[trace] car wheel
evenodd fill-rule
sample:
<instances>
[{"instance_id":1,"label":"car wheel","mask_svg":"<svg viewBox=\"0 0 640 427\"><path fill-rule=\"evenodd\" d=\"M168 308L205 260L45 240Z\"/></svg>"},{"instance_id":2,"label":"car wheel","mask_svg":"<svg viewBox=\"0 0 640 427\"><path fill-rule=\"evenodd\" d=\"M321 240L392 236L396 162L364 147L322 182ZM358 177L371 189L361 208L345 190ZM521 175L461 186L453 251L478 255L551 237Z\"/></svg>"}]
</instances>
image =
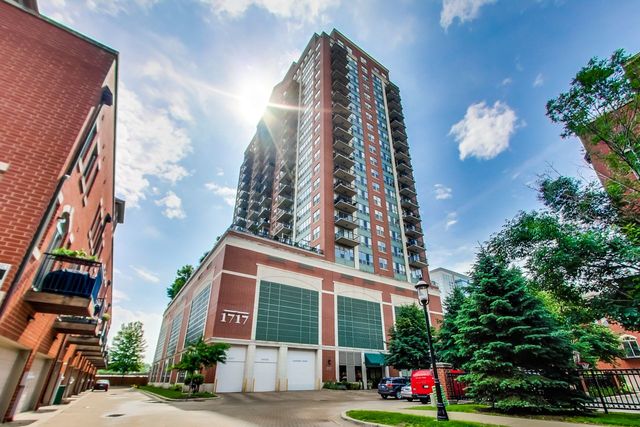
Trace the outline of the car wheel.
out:
<instances>
[{"instance_id":1,"label":"car wheel","mask_svg":"<svg viewBox=\"0 0 640 427\"><path fill-rule=\"evenodd\" d=\"M397 391L395 395L395 397L398 401L399 400L402 398L401 393L400 391Z\"/></svg>"},{"instance_id":2,"label":"car wheel","mask_svg":"<svg viewBox=\"0 0 640 427\"><path fill-rule=\"evenodd\" d=\"M429 403L428 399L420 399L420 401L422 404L426 404Z\"/></svg>"},{"instance_id":3,"label":"car wheel","mask_svg":"<svg viewBox=\"0 0 640 427\"><path fill-rule=\"evenodd\" d=\"M413 402L413 398L407 398L408 403L409 402Z\"/></svg>"},{"instance_id":4,"label":"car wheel","mask_svg":"<svg viewBox=\"0 0 640 427\"><path fill-rule=\"evenodd\" d=\"M386 399L389 397L386 395L381 395L382 399Z\"/></svg>"}]
</instances>

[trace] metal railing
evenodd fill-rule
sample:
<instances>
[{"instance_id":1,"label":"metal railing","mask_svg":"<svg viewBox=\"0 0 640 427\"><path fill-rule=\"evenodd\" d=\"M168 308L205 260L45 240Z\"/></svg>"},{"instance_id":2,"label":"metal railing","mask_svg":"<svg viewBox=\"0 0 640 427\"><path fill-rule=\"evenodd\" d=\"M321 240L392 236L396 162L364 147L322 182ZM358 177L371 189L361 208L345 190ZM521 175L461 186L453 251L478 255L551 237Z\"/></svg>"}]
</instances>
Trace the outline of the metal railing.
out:
<instances>
[{"instance_id":1,"label":"metal railing","mask_svg":"<svg viewBox=\"0 0 640 427\"><path fill-rule=\"evenodd\" d=\"M41 267L34 281L33 288L38 291L42 292L81 297L90 298L96 303L98 299L98 294L103 282L103 272L102 263L92 260L77 258L49 253L45 253L42 262Z\"/></svg>"},{"instance_id":2,"label":"metal railing","mask_svg":"<svg viewBox=\"0 0 640 427\"><path fill-rule=\"evenodd\" d=\"M640 411L640 369L583 369L579 371L580 383L583 392L591 398L590 402L585 405L591 408L602 409L607 413L609 409Z\"/></svg>"},{"instance_id":3,"label":"metal railing","mask_svg":"<svg viewBox=\"0 0 640 427\"><path fill-rule=\"evenodd\" d=\"M460 381L459 382L459 377L465 374L464 372L447 372L445 376L447 396L448 401L454 400L456 401L465 400L469 399L466 393L466 385Z\"/></svg>"}]
</instances>

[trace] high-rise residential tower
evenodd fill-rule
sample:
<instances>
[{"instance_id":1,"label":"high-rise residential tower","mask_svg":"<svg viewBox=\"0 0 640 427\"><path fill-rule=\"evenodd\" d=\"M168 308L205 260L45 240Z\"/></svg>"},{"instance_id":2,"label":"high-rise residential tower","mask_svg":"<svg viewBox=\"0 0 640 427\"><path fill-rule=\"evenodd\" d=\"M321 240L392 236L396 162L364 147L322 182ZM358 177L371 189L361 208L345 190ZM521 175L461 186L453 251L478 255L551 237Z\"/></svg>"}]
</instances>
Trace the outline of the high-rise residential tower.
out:
<instances>
[{"instance_id":1,"label":"high-rise residential tower","mask_svg":"<svg viewBox=\"0 0 640 427\"><path fill-rule=\"evenodd\" d=\"M270 106L246 152L239 179L234 224L283 242L315 249L324 254L325 259L371 273L404 281L427 276L425 251L413 173L399 90L389 79L388 70L334 29L331 35L314 36L298 63L293 65L281 83L274 88Z\"/></svg>"},{"instance_id":2,"label":"high-rise residential tower","mask_svg":"<svg viewBox=\"0 0 640 427\"><path fill-rule=\"evenodd\" d=\"M417 303L413 282L421 278L429 281L414 181L398 87L389 81L388 70L334 29L331 34L314 35L298 61L292 64L282 81L274 88L270 103L245 154L241 168L233 225L224 233L165 311L150 378L151 383L166 385L183 382L185 374L170 370L190 343L202 335L207 342L231 343L227 362L205 372L205 389L217 392L247 391L251 392L319 389L326 380L360 381L366 388L375 387L382 376L399 374L392 366L385 366L384 355L398 306ZM442 316L439 290L432 285L429 306L432 323L437 325Z\"/></svg>"}]
</instances>

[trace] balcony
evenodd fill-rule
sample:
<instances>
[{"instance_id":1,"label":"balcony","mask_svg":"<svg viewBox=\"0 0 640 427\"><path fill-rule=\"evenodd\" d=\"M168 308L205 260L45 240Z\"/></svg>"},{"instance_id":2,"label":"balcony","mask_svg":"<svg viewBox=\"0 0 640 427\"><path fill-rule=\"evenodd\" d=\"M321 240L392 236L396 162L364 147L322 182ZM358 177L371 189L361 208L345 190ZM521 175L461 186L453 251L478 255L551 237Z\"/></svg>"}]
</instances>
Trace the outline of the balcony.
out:
<instances>
[{"instance_id":1,"label":"balcony","mask_svg":"<svg viewBox=\"0 0 640 427\"><path fill-rule=\"evenodd\" d=\"M259 218L266 219L270 218L271 214L271 211L270 207L264 207L260 209Z\"/></svg>"},{"instance_id":2,"label":"balcony","mask_svg":"<svg viewBox=\"0 0 640 427\"><path fill-rule=\"evenodd\" d=\"M414 198L418 195L416 194L414 186L410 185L400 185L400 194L407 197L412 198Z\"/></svg>"},{"instance_id":3,"label":"balcony","mask_svg":"<svg viewBox=\"0 0 640 427\"><path fill-rule=\"evenodd\" d=\"M247 216L247 219L251 221L253 221L257 220L259 216L259 212L256 210L250 210Z\"/></svg>"},{"instance_id":4,"label":"balcony","mask_svg":"<svg viewBox=\"0 0 640 427\"><path fill-rule=\"evenodd\" d=\"M398 152L408 152L408 148L409 148L405 137L400 139L394 139L393 142L393 146L397 153Z\"/></svg>"},{"instance_id":5,"label":"balcony","mask_svg":"<svg viewBox=\"0 0 640 427\"><path fill-rule=\"evenodd\" d=\"M264 195L260 201L260 206L264 208L265 207L270 207L270 206L272 202L272 198L268 195L265 196Z\"/></svg>"},{"instance_id":6,"label":"balcony","mask_svg":"<svg viewBox=\"0 0 640 427\"><path fill-rule=\"evenodd\" d=\"M355 164L355 162L352 156L346 156L338 152L339 153L335 153L334 158L334 164L335 166L343 168L348 169L352 168Z\"/></svg>"},{"instance_id":7,"label":"balcony","mask_svg":"<svg viewBox=\"0 0 640 427\"><path fill-rule=\"evenodd\" d=\"M259 208L260 204L260 199L256 196L258 195L254 195L254 197L249 201L248 206L250 210L255 210Z\"/></svg>"},{"instance_id":8,"label":"balcony","mask_svg":"<svg viewBox=\"0 0 640 427\"><path fill-rule=\"evenodd\" d=\"M354 152L354 148L352 144L339 139L335 139L334 142L334 148L336 151L348 156L352 154Z\"/></svg>"},{"instance_id":9,"label":"balcony","mask_svg":"<svg viewBox=\"0 0 640 427\"><path fill-rule=\"evenodd\" d=\"M401 161L411 162L411 158L408 152L402 151L396 151L394 154L396 160Z\"/></svg>"},{"instance_id":10,"label":"balcony","mask_svg":"<svg viewBox=\"0 0 640 427\"><path fill-rule=\"evenodd\" d=\"M420 218L418 214L410 211L403 211L403 220L408 223L412 224L416 224L420 222Z\"/></svg>"},{"instance_id":11,"label":"balcony","mask_svg":"<svg viewBox=\"0 0 640 427\"><path fill-rule=\"evenodd\" d=\"M24 298L38 313L49 313L74 316L85 316L90 317L95 315L95 307L98 302L98 296L103 280L103 271L101 262L47 253L43 257L39 271L34 281L33 288L25 294Z\"/></svg>"},{"instance_id":12,"label":"balcony","mask_svg":"<svg viewBox=\"0 0 640 427\"><path fill-rule=\"evenodd\" d=\"M71 336L67 338L67 344L73 344L77 346L77 348L83 347L87 348L91 347L96 348L101 348L106 341L106 336L102 335L98 336Z\"/></svg>"},{"instance_id":13,"label":"balcony","mask_svg":"<svg viewBox=\"0 0 640 427\"><path fill-rule=\"evenodd\" d=\"M77 316L61 316L54 322L54 329L59 333L86 336L96 336L99 324L98 319L89 317Z\"/></svg>"},{"instance_id":14,"label":"balcony","mask_svg":"<svg viewBox=\"0 0 640 427\"><path fill-rule=\"evenodd\" d=\"M293 215L293 211L290 209L278 209L276 212L275 217L275 221L279 223L287 223L292 219Z\"/></svg>"},{"instance_id":15,"label":"balcony","mask_svg":"<svg viewBox=\"0 0 640 427\"><path fill-rule=\"evenodd\" d=\"M403 114L400 108L395 108L390 110L389 115L390 120L403 120L404 118Z\"/></svg>"},{"instance_id":16,"label":"balcony","mask_svg":"<svg viewBox=\"0 0 640 427\"><path fill-rule=\"evenodd\" d=\"M339 126L347 128L351 126L351 123L348 118L349 113L346 113L342 111L338 112L334 112L333 115L333 123L337 126ZM334 107L335 109L335 104Z\"/></svg>"},{"instance_id":17,"label":"balcony","mask_svg":"<svg viewBox=\"0 0 640 427\"><path fill-rule=\"evenodd\" d=\"M332 92L332 99L337 103L347 106L349 105L351 101L348 96L347 96L342 93L338 92L334 92L333 94Z\"/></svg>"},{"instance_id":18,"label":"balcony","mask_svg":"<svg viewBox=\"0 0 640 427\"><path fill-rule=\"evenodd\" d=\"M401 206L406 209L417 209L420 207L419 206L415 200L406 197L402 197L401 200Z\"/></svg>"},{"instance_id":19,"label":"balcony","mask_svg":"<svg viewBox=\"0 0 640 427\"><path fill-rule=\"evenodd\" d=\"M340 213L334 217L335 225L349 230L352 230L358 227L357 219L351 215L344 214Z\"/></svg>"},{"instance_id":20,"label":"balcony","mask_svg":"<svg viewBox=\"0 0 640 427\"><path fill-rule=\"evenodd\" d=\"M355 180L355 176L354 171L351 167L351 169L346 169L338 166L334 168L334 177L347 182L352 182Z\"/></svg>"},{"instance_id":21,"label":"balcony","mask_svg":"<svg viewBox=\"0 0 640 427\"><path fill-rule=\"evenodd\" d=\"M237 205L239 209L241 209L246 210L246 209L248 206L248 197L239 197L238 200Z\"/></svg>"},{"instance_id":22,"label":"balcony","mask_svg":"<svg viewBox=\"0 0 640 427\"><path fill-rule=\"evenodd\" d=\"M357 234L350 232L345 231L343 232L339 232L335 234L335 243L343 246L354 247L359 244L359 238Z\"/></svg>"},{"instance_id":23,"label":"balcony","mask_svg":"<svg viewBox=\"0 0 640 427\"><path fill-rule=\"evenodd\" d=\"M404 132L405 132L405 127L404 123L398 120L392 120L390 124L392 130L398 130Z\"/></svg>"},{"instance_id":24,"label":"balcony","mask_svg":"<svg viewBox=\"0 0 640 427\"><path fill-rule=\"evenodd\" d=\"M345 70L341 70L336 68L331 72L332 81L338 81L343 83L346 84L348 83L348 79Z\"/></svg>"},{"instance_id":25,"label":"balcony","mask_svg":"<svg viewBox=\"0 0 640 427\"><path fill-rule=\"evenodd\" d=\"M288 222L286 223L279 223L275 224L273 231L274 237L278 238L279 239L290 239L292 232L292 223Z\"/></svg>"},{"instance_id":26,"label":"balcony","mask_svg":"<svg viewBox=\"0 0 640 427\"><path fill-rule=\"evenodd\" d=\"M407 242L407 250L411 252L418 253L425 252L425 249L422 243L417 240L413 239L409 239Z\"/></svg>"},{"instance_id":27,"label":"balcony","mask_svg":"<svg viewBox=\"0 0 640 427\"><path fill-rule=\"evenodd\" d=\"M396 168L399 172L404 173L408 173L412 172L412 167L408 162L402 161L396 161Z\"/></svg>"},{"instance_id":28,"label":"balcony","mask_svg":"<svg viewBox=\"0 0 640 427\"><path fill-rule=\"evenodd\" d=\"M292 187L291 183L287 180L288 181L281 181L277 188L277 192L279 196L286 196L291 195L292 191Z\"/></svg>"},{"instance_id":29,"label":"balcony","mask_svg":"<svg viewBox=\"0 0 640 427\"><path fill-rule=\"evenodd\" d=\"M423 234L422 230L414 225L408 225L404 227L405 233L405 235L409 238L415 239L419 238L423 236Z\"/></svg>"},{"instance_id":30,"label":"balcony","mask_svg":"<svg viewBox=\"0 0 640 427\"><path fill-rule=\"evenodd\" d=\"M401 99L401 98L398 91L391 89L393 90L388 90L386 93L387 100L390 101L395 101L399 102Z\"/></svg>"},{"instance_id":31,"label":"balcony","mask_svg":"<svg viewBox=\"0 0 640 427\"><path fill-rule=\"evenodd\" d=\"M332 89L334 92L338 92L346 96L349 95L349 90L347 86L343 83L339 81L333 81L332 84Z\"/></svg>"},{"instance_id":32,"label":"balcony","mask_svg":"<svg viewBox=\"0 0 640 427\"><path fill-rule=\"evenodd\" d=\"M409 256L409 264L411 267L418 268L427 268L430 266L429 265L426 258L419 255L413 255Z\"/></svg>"},{"instance_id":33,"label":"balcony","mask_svg":"<svg viewBox=\"0 0 640 427\"><path fill-rule=\"evenodd\" d=\"M392 98L387 97L387 105L389 110L401 110L402 108L400 103L398 99L392 97Z\"/></svg>"},{"instance_id":34,"label":"balcony","mask_svg":"<svg viewBox=\"0 0 640 427\"><path fill-rule=\"evenodd\" d=\"M235 224L241 227L246 227L247 221L244 217L237 217L235 221Z\"/></svg>"},{"instance_id":35,"label":"balcony","mask_svg":"<svg viewBox=\"0 0 640 427\"><path fill-rule=\"evenodd\" d=\"M339 180L334 180L334 192L341 195L348 197L354 197L357 193L356 189L354 185L348 182Z\"/></svg>"},{"instance_id":36,"label":"balcony","mask_svg":"<svg viewBox=\"0 0 640 427\"><path fill-rule=\"evenodd\" d=\"M350 214L354 213L357 209L356 203L351 198L343 197L337 197L334 201L334 205L336 209L346 212Z\"/></svg>"},{"instance_id":37,"label":"balcony","mask_svg":"<svg viewBox=\"0 0 640 427\"><path fill-rule=\"evenodd\" d=\"M392 136L394 141L399 140L405 141L406 143L407 137L407 136L405 132L395 129L397 130L392 130Z\"/></svg>"},{"instance_id":38,"label":"balcony","mask_svg":"<svg viewBox=\"0 0 640 427\"><path fill-rule=\"evenodd\" d=\"M350 131L344 128L338 126L334 128L334 135L335 139L339 139L347 143L350 143L353 137L353 136Z\"/></svg>"},{"instance_id":39,"label":"balcony","mask_svg":"<svg viewBox=\"0 0 640 427\"><path fill-rule=\"evenodd\" d=\"M293 205L293 199L289 197L283 196L278 196L276 199L275 207L281 209L285 209Z\"/></svg>"},{"instance_id":40,"label":"balcony","mask_svg":"<svg viewBox=\"0 0 640 427\"><path fill-rule=\"evenodd\" d=\"M404 172L399 172L398 175L398 182L403 183L401 184L411 185L415 182L413 177L412 174Z\"/></svg>"},{"instance_id":41,"label":"balcony","mask_svg":"<svg viewBox=\"0 0 640 427\"><path fill-rule=\"evenodd\" d=\"M257 227L259 231L268 232L268 231L270 227L270 223L268 219L266 219L262 218L261 220L257 221Z\"/></svg>"}]
</instances>

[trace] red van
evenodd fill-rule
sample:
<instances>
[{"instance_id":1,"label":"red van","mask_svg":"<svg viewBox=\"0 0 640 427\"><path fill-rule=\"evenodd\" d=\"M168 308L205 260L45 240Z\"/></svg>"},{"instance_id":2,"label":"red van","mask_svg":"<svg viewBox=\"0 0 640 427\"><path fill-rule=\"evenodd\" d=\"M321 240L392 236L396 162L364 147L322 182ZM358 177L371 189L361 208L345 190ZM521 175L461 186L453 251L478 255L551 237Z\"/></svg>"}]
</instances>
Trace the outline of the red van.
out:
<instances>
[{"instance_id":1,"label":"red van","mask_svg":"<svg viewBox=\"0 0 640 427\"><path fill-rule=\"evenodd\" d=\"M430 402L430 396L433 391L434 385L434 378L431 370L413 370L411 377L411 387L413 398L418 399L424 404Z\"/></svg>"}]
</instances>

